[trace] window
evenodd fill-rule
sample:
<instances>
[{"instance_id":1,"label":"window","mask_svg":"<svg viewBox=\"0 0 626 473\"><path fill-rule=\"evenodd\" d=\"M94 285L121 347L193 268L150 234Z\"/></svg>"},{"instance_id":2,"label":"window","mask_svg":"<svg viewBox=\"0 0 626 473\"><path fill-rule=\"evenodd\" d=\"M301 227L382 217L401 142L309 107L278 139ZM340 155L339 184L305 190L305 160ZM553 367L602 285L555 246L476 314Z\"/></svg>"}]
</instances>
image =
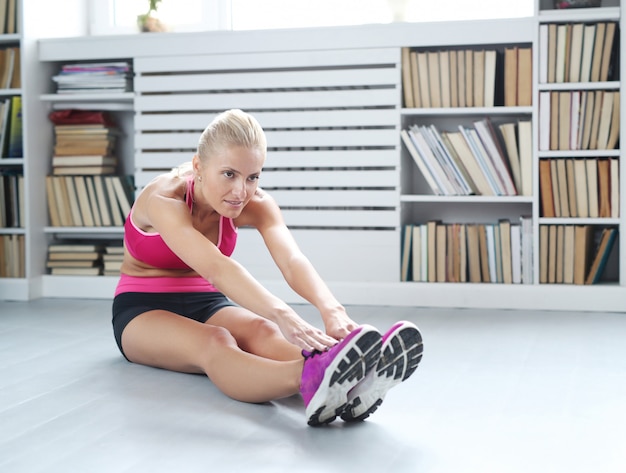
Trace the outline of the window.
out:
<instances>
[{"instance_id":1,"label":"window","mask_svg":"<svg viewBox=\"0 0 626 473\"><path fill-rule=\"evenodd\" d=\"M534 0L511 1L493 0L448 0L444 2L429 0L161 0L158 11L159 18L173 31L237 30L294 28L385 23L401 20L412 22L465 20L526 17L533 15ZM90 0L90 34L137 33L136 16L147 12L149 0Z\"/></svg>"}]
</instances>

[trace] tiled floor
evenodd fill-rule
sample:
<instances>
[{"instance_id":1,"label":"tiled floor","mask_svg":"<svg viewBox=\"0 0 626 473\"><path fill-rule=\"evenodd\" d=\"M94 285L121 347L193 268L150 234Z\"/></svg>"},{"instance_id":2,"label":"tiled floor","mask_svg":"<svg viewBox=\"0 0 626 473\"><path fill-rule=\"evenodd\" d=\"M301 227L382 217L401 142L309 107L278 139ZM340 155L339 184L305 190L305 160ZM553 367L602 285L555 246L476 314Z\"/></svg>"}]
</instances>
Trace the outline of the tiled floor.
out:
<instances>
[{"instance_id":1,"label":"tiled floor","mask_svg":"<svg viewBox=\"0 0 626 473\"><path fill-rule=\"evenodd\" d=\"M302 401L295 397L264 405L243 404L224 397L204 376L179 374L131 364L124 360L115 347L110 326L110 302L104 301L51 299L26 303L0 302L0 471L5 473L70 472L92 473L103 472L287 472L534 473L622 473L626 471L626 314L450 310L374 307L350 307L353 318L384 329L397 319L413 319L422 329L425 345L423 362L412 378L389 393L384 404L367 422L352 426L339 421L321 429L305 426ZM316 320L310 307L298 307L307 319Z\"/></svg>"}]
</instances>

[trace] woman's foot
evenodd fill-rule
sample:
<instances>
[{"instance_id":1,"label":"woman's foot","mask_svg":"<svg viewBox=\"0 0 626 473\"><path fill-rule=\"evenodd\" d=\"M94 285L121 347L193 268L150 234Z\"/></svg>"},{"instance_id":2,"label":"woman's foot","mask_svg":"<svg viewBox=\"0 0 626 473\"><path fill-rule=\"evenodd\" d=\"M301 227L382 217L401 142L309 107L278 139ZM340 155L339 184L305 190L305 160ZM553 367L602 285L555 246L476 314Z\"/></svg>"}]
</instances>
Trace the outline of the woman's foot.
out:
<instances>
[{"instance_id":1,"label":"woman's foot","mask_svg":"<svg viewBox=\"0 0 626 473\"><path fill-rule=\"evenodd\" d=\"M341 415L342 420L350 422L364 420L380 406L388 390L405 380L415 371L422 357L423 347L421 334L416 326L412 322L402 321L397 323L383 336L381 357L374 369L349 392L347 405Z\"/></svg>"},{"instance_id":2,"label":"woman's foot","mask_svg":"<svg viewBox=\"0 0 626 473\"><path fill-rule=\"evenodd\" d=\"M302 351L305 358L301 384L301 391L306 408L307 424L313 426L325 424L333 421L344 409L348 401L348 392L372 370L379 361L381 354L382 337L379 331L370 325L363 325L353 331L343 340L328 350L323 352L316 351L310 352Z\"/></svg>"}]
</instances>

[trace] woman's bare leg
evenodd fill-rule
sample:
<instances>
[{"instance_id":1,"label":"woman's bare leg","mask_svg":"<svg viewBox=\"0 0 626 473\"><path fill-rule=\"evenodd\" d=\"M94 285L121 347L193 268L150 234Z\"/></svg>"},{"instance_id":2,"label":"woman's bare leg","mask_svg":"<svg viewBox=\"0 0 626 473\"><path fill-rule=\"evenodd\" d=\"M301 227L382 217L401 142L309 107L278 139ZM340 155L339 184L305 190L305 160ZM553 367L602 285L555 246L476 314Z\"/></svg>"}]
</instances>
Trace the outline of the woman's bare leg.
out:
<instances>
[{"instance_id":1,"label":"woman's bare leg","mask_svg":"<svg viewBox=\"0 0 626 473\"><path fill-rule=\"evenodd\" d=\"M247 402L264 402L293 395L299 392L303 363L303 358L290 361L278 361L261 357L244 351L238 346L236 340L225 328L209 324L204 324L161 310L155 310L137 316L125 328L122 337L122 345L125 355L133 362L180 372L197 373L205 373L222 392L235 399Z\"/></svg>"},{"instance_id":2,"label":"woman's bare leg","mask_svg":"<svg viewBox=\"0 0 626 473\"><path fill-rule=\"evenodd\" d=\"M216 312L206 323L224 328L232 334L241 349L265 358L279 361L302 360L301 349L286 339L276 324L241 307L225 307Z\"/></svg>"}]
</instances>

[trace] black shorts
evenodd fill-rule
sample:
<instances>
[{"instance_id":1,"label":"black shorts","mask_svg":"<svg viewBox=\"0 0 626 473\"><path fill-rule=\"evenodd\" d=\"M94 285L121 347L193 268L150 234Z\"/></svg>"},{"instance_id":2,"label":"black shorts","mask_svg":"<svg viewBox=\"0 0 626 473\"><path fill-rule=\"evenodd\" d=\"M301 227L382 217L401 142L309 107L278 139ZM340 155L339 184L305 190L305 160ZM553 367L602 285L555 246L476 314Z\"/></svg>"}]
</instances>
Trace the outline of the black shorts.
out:
<instances>
[{"instance_id":1,"label":"black shorts","mask_svg":"<svg viewBox=\"0 0 626 473\"><path fill-rule=\"evenodd\" d=\"M155 293L130 292L117 295L114 299L112 307L112 322L115 339L122 354L126 357L122 348L121 339L123 331L130 321L139 315L152 310L164 310L204 323L215 313L222 308L236 305L220 292L194 292L172 293Z\"/></svg>"}]
</instances>

